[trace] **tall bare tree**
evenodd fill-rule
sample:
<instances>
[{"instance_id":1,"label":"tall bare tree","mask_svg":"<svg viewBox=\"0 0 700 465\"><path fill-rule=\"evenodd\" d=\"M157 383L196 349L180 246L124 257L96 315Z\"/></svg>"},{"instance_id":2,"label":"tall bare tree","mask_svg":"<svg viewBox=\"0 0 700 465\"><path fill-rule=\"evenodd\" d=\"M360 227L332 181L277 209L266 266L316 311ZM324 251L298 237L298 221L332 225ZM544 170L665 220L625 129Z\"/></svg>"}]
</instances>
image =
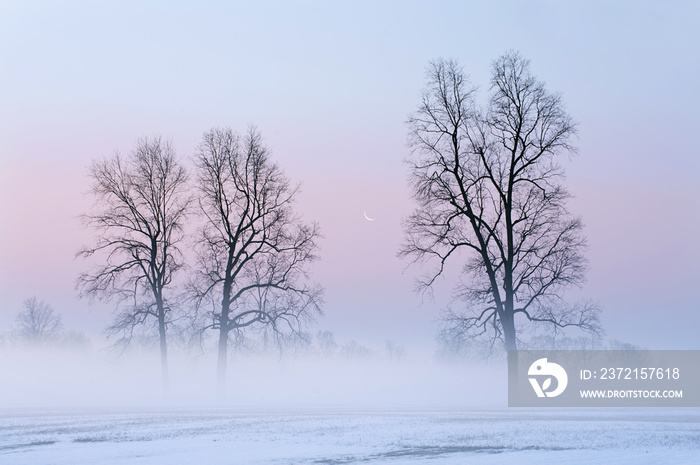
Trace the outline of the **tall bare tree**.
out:
<instances>
[{"instance_id":1,"label":"tall bare tree","mask_svg":"<svg viewBox=\"0 0 700 465\"><path fill-rule=\"evenodd\" d=\"M458 62L442 60L433 61L428 68L428 83L419 108L408 120L412 156L410 160L412 188L418 207L406 222L406 241L399 254L420 262L433 262L436 266L419 281L420 289L429 289L451 261L463 261L464 278L457 294L465 310L449 310L445 321L451 334L464 340L486 339L493 350L495 341L502 341L507 350L517 349L518 334L527 322L546 324L555 330L573 326L595 333L599 332L598 309L591 303L566 305L562 292L567 286L581 284L586 267L581 219L569 215L565 201L571 196L562 185L563 173L557 159L575 151L570 141L576 132L575 124L565 110L560 97L551 93L530 73L529 62L515 52L510 52L493 61L490 97L486 109L479 109L475 101L476 93Z\"/></svg>"},{"instance_id":2,"label":"tall bare tree","mask_svg":"<svg viewBox=\"0 0 700 465\"><path fill-rule=\"evenodd\" d=\"M92 270L80 275L77 283L82 295L116 300L119 306L117 316L107 332L121 335L120 343L128 344L137 329L155 330L159 339L162 377L165 389L168 384L168 352L166 333L171 320L173 275L184 265L179 246L183 238L183 225L190 201L187 184L188 176L170 143L157 137L140 139L132 153L126 159L118 154L92 163L90 170L93 183L91 191L96 201L93 212L82 216L83 221L97 232L95 245L81 249L77 255L86 258L98 254L103 261Z\"/></svg>"},{"instance_id":3,"label":"tall bare tree","mask_svg":"<svg viewBox=\"0 0 700 465\"><path fill-rule=\"evenodd\" d=\"M24 340L31 343L42 343L47 341L56 336L63 327L60 315L55 313L52 307L45 302L34 297L24 301L22 310L17 313L16 320L19 326L18 331L20 337Z\"/></svg>"},{"instance_id":4,"label":"tall bare tree","mask_svg":"<svg viewBox=\"0 0 700 465\"><path fill-rule=\"evenodd\" d=\"M206 220L200 239L198 275L193 287L201 309L206 301L212 305L201 328L218 330L218 355L217 388L220 395L224 395L230 334L253 325L261 325L278 337L291 333L300 334L303 323L320 311L321 287L307 283L307 265L317 259L316 252L319 234L317 224L305 225L293 210L293 201L299 188L293 188L278 165L272 162L258 132L252 128L243 138L229 129L214 129L204 134L196 156L201 210Z\"/></svg>"}]
</instances>

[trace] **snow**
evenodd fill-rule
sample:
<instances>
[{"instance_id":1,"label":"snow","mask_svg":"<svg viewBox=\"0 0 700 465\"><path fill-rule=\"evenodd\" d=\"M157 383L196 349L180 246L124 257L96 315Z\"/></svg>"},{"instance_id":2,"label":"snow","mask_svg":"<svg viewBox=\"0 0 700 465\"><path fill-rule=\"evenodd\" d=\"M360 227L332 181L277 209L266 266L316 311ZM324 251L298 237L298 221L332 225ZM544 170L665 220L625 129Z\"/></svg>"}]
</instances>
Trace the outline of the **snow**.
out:
<instances>
[{"instance_id":1,"label":"snow","mask_svg":"<svg viewBox=\"0 0 700 465\"><path fill-rule=\"evenodd\" d=\"M168 409L135 411L45 411L4 409L0 413L0 464L14 464L170 464L322 464L329 465L352 464L539 464L700 464L700 413L693 410L537 410L515 409L480 412L350 411L279 410L275 411L232 409Z\"/></svg>"}]
</instances>

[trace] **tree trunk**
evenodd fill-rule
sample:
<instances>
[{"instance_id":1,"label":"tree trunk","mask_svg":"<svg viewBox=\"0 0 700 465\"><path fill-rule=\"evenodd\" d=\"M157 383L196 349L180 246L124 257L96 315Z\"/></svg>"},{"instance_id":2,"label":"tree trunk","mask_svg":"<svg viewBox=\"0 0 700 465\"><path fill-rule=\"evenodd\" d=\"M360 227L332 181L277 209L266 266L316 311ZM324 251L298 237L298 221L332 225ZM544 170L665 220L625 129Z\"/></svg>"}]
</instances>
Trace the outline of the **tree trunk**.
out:
<instances>
[{"instance_id":1,"label":"tree trunk","mask_svg":"<svg viewBox=\"0 0 700 465\"><path fill-rule=\"evenodd\" d=\"M508 377L507 381L508 385L508 393L509 405L514 404L519 398L519 386L518 379L519 373L518 350L507 350L507 363Z\"/></svg>"},{"instance_id":2,"label":"tree trunk","mask_svg":"<svg viewBox=\"0 0 700 465\"><path fill-rule=\"evenodd\" d=\"M509 393L509 399L518 399L518 357L516 337L516 332L514 322L514 315L512 309L512 303L507 302L505 311L501 319L501 324L504 333L505 347L507 351L507 362ZM510 312L508 307L511 307Z\"/></svg>"},{"instance_id":3,"label":"tree trunk","mask_svg":"<svg viewBox=\"0 0 700 465\"><path fill-rule=\"evenodd\" d=\"M158 314L158 318L159 340L160 344L161 366L162 387L165 395L169 392L169 381L168 362L165 317L165 312L162 298L157 298Z\"/></svg>"},{"instance_id":4,"label":"tree trunk","mask_svg":"<svg viewBox=\"0 0 700 465\"><path fill-rule=\"evenodd\" d=\"M223 323L220 329L220 334L218 348L217 378L217 396L222 400L225 396L226 380L228 357L228 330Z\"/></svg>"},{"instance_id":5,"label":"tree trunk","mask_svg":"<svg viewBox=\"0 0 700 465\"><path fill-rule=\"evenodd\" d=\"M230 246L228 252L227 267L222 289L223 293L221 305L221 313L219 323L219 337L218 352L217 375L217 397L222 400L225 396L227 366L228 360L228 338L230 330L229 321L231 298L231 292L234 280L232 274L234 259L234 247Z\"/></svg>"},{"instance_id":6,"label":"tree trunk","mask_svg":"<svg viewBox=\"0 0 700 465\"><path fill-rule=\"evenodd\" d=\"M504 336L505 346L506 350L511 351L517 350L516 333L514 322L514 316L512 311L506 310L501 318L501 325L503 330Z\"/></svg>"}]
</instances>

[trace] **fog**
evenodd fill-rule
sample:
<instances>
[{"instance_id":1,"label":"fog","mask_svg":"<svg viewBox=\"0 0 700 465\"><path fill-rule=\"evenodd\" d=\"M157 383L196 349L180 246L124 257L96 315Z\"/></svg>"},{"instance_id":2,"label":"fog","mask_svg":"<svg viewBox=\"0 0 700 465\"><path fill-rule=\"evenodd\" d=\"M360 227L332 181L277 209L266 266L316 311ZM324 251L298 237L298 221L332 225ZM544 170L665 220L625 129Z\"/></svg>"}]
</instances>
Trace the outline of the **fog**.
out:
<instances>
[{"instance_id":1,"label":"fog","mask_svg":"<svg viewBox=\"0 0 700 465\"><path fill-rule=\"evenodd\" d=\"M170 387L165 394L161 381L158 351L146 348L130 349L119 356L112 348L24 347L0 348L0 372L4 374L0 386L0 408L40 408L44 409L188 407L212 407L270 409L354 409L447 410L504 408L507 397L506 368L503 360L473 362L441 360L430 354L407 354L398 359L379 352L366 356L339 354L326 355L310 353L287 355L277 353L234 355L230 361L225 399L218 398L215 393L216 358L214 353L191 354L183 351L170 354Z\"/></svg>"}]
</instances>

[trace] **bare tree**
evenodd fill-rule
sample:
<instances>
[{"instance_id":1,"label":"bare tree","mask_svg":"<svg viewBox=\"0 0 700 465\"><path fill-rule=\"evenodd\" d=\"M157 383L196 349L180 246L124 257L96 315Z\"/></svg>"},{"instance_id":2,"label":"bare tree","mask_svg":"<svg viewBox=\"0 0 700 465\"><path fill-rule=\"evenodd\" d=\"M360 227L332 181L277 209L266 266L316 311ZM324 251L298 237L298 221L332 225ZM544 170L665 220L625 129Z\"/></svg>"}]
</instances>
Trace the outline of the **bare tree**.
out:
<instances>
[{"instance_id":1,"label":"bare tree","mask_svg":"<svg viewBox=\"0 0 700 465\"><path fill-rule=\"evenodd\" d=\"M418 109L408 120L412 156L410 160L412 188L418 207L406 222L406 241L399 254L419 262L429 261L438 265L420 280L419 288L429 290L451 260L463 260L463 281L457 292L458 301L464 303L465 310L449 310L444 319L452 337L456 335L466 340L487 338L492 350L496 341L502 341L507 350L517 349L517 336L526 322L546 324L556 331L569 327L577 327L593 333L599 332L598 309L592 303L566 304L562 292L567 286L581 284L586 267L581 219L570 216L565 203L570 196L561 183L564 174L556 159L575 151L570 142L576 131L575 124L565 110L560 97L547 91L544 84L531 75L528 61L512 51L493 61L490 99L486 109L479 109L475 103L476 89L472 87L459 64L454 61L437 60L428 67L428 85Z\"/></svg>"},{"instance_id":2,"label":"bare tree","mask_svg":"<svg viewBox=\"0 0 700 465\"><path fill-rule=\"evenodd\" d=\"M204 134L196 156L201 210L206 220L199 243L198 276L192 286L200 309L210 305L201 328L218 330L218 355L217 388L221 396L224 392L228 358L229 336L253 325L263 325L276 338L293 332L300 336L303 323L320 311L321 287L307 283L306 265L318 258L315 254L319 235L317 226L304 224L291 208L298 188L292 188L278 165L271 162L268 151L262 144L260 134L253 128L243 138L230 129L214 129Z\"/></svg>"},{"instance_id":3,"label":"bare tree","mask_svg":"<svg viewBox=\"0 0 700 465\"><path fill-rule=\"evenodd\" d=\"M329 331L324 331L318 330L316 337L316 345L319 350L321 355L328 357L335 355L339 347L335 340L335 336L333 332Z\"/></svg>"},{"instance_id":4,"label":"bare tree","mask_svg":"<svg viewBox=\"0 0 700 465\"><path fill-rule=\"evenodd\" d=\"M54 338L63 327L60 315L55 313L51 306L45 302L33 297L24 301L22 310L17 313L16 317L16 321L19 326L18 330L19 336L27 342L39 344Z\"/></svg>"},{"instance_id":5,"label":"bare tree","mask_svg":"<svg viewBox=\"0 0 700 465\"><path fill-rule=\"evenodd\" d=\"M82 217L83 221L97 232L94 246L83 248L77 255L86 258L99 253L105 260L94 269L80 276L78 282L82 295L116 300L119 306L117 316L107 332L121 335L120 342L125 345L130 343L135 331L140 328L157 333L160 347L162 377L165 389L168 384L168 372L166 332L172 321L172 276L183 266L183 258L179 248L183 235L183 224L190 202L187 183L188 175L178 160L171 144L158 138L140 138L130 156L125 159L118 154L93 163L90 172L93 182L91 191L96 201L94 211Z\"/></svg>"}]
</instances>

